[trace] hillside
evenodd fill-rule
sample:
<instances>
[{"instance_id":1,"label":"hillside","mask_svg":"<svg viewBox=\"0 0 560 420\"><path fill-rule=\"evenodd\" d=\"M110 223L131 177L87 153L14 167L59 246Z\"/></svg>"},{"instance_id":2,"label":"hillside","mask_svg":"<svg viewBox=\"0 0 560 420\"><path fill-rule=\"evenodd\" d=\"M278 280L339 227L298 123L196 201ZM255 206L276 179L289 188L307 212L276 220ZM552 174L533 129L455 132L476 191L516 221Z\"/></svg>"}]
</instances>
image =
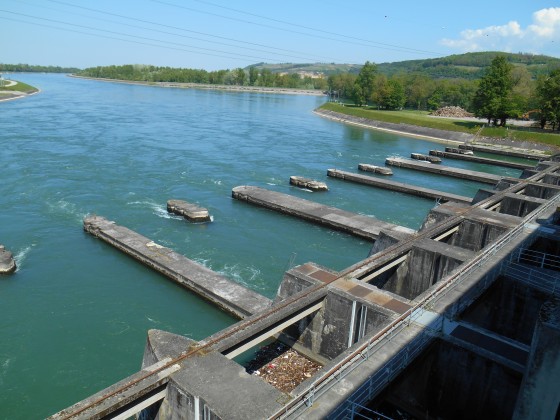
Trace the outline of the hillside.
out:
<instances>
[{"instance_id":1,"label":"hillside","mask_svg":"<svg viewBox=\"0 0 560 420\"><path fill-rule=\"evenodd\" d=\"M403 73L415 72L424 74L432 78L456 78L472 80L481 78L485 69L497 55L505 55L510 63L516 66L524 66L534 78L542 74L548 74L552 69L560 67L560 59L548 56L528 54L516 54L496 52L476 52L431 59L413 60L389 63L376 63L379 72L388 76ZM326 75L341 73L358 73L362 64L341 64L327 63L295 64L291 63L275 64L258 63L253 65L259 69L266 68L275 73L320 72Z\"/></svg>"}]
</instances>

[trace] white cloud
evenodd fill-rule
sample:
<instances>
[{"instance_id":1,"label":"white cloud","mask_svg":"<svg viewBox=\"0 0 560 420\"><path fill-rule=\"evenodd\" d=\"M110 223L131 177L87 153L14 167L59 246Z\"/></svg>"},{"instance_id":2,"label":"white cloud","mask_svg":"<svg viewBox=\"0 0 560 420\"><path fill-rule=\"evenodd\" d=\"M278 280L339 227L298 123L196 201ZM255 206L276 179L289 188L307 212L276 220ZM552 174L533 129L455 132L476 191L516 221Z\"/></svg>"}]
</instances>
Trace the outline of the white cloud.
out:
<instances>
[{"instance_id":1,"label":"white cloud","mask_svg":"<svg viewBox=\"0 0 560 420\"><path fill-rule=\"evenodd\" d=\"M480 29L468 29L461 32L459 39L444 39L440 41L442 45L465 52L487 50L515 51L534 52L539 50L545 44L560 38L560 7L556 7L539 10L533 13L532 17L533 23L524 29L521 26L517 21L511 21L504 25L494 26L490 26Z\"/></svg>"},{"instance_id":2,"label":"white cloud","mask_svg":"<svg viewBox=\"0 0 560 420\"><path fill-rule=\"evenodd\" d=\"M529 25L528 32L531 32L540 37L551 38L560 36L560 7L556 8L551 8L539 10L533 14L533 19L536 24Z\"/></svg>"}]
</instances>

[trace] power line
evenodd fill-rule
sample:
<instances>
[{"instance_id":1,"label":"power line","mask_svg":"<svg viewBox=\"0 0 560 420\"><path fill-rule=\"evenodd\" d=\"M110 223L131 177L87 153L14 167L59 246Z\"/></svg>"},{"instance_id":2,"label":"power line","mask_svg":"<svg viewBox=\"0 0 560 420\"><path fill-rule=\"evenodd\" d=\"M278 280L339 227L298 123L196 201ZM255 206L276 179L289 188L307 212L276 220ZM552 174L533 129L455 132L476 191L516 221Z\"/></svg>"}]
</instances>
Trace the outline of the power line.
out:
<instances>
[{"instance_id":1,"label":"power line","mask_svg":"<svg viewBox=\"0 0 560 420\"><path fill-rule=\"evenodd\" d=\"M125 39L109 36L99 34L95 34L77 30L38 23L36 22L30 22L19 19L10 18L2 16L0 16L0 19L16 22L22 23L58 30L81 34L102 38L121 41L135 44L154 47L159 48L164 48L172 50L179 51L187 52L222 58L241 60L241 58L224 56L216 54L193 51L185 49L160 45L137 41Z\"/></svg>"},{"instance_id":2,"label":"power line","mask_svg":"<svg viewBox=\"0 0 560 420\"><path fill-rule=\"evenodd\" d=\"M192 48L204 51L209 51L214 53L229 54L240 57L250 58L252 59L270 61L277 61L270 58L260 57L236 53L231 53L227 51L218 50L194 46L191 45L159 40L157 39L136 35L132 35L120 32L104 29L100 29L84 25L80 25L57 20L29 15L27 14L10 11L0 9L0 12L8 13L25 17L35 19L66 25L79 28L103 32L111 34L129 37L147 41L156 42L184 47ZM192 50L188 52L196 52Z\"/></svg>"},{"instance_id":3,"label":"power line","mask_svg":"<svg viewBox=\"0 0 560 420\"><path fill-rule=\"evenodd\" d=\"M285 55L295 58L299 58L308 59L309 56L325 59L327 59L332 62L333 58L299 51L270 46L258 43L240 40L233 38L220 36L203 32L183 28L142 19L135 18L101 10L72 4L58 0L49 0L50 2L85 10L129 20L167 28L196 34L224 40L236 42L242 44L251 45L266 48L270 50L273 50L306 55L306 57L302 57L291 55ZM213 41L201 39L205 42L213 42ZM274 53L274 54L283 55L285 54ZM152 31L154 29L145 28ZM238 47L242 49L247 47ZM183 36L177 34L175 36ZM227 46L231 44L223 44ZM231 45L237 47L239 46Z\"/></svg>"},{"instance_id":4,"label":"power line","mask_svg":"<svg viewBox=\"0 0 560 420\"><path fill-rule=\"evenodd\" d=\"M224 6L205 0L192 0L196 2L209 5L223 9L228 10L247 15L291 26L305 29L349 39L355 40L388 47L398 48L403 50L407 50L411 52L434 54L440 54L432 51L423 50L401 46L373 41L365 39L347 35L321 29L298 24L253 13L229 7ZM161 3L163 1L157 1Z\"/></svg>"},{"instance_id":5,"label":"power line","mask_svg":"<svg viewBox=\"0 0 560 420\"><path fill-rule=\"evenodd\" d=\"M223 42L215 41L187 35L156 29L130 24L119 22L112 20L97 17L93 17L86 15L41 5L34 5L20 0L19 2L30 6L43 8L49 10L66 13L71 15L78 16L119 25L158 33L196 40L208 43L227 46L237 48L241 48L247 50L270 54L272 52L260 49L245 47L241 47L237 45ZM305 57L293 55L274 52L275 55L293 58L304 59L309 59Z\"/></svg>"},{"instance_id":6,"label":"power line","mask_svg":"<svg viewBox=\"0 0 560 420\"><path fill-rule=\"evenodd\" d=\"M358 42L349 40L347 41L335 38L298 31L251 21L202 10L192 8L161 0L151 0L151 1L168 6L218 17L225 19L263 27L306 36L316 38L367 47L402 52L412 53L425 55L428 54L435 54L440 55L440 53L409 48L395 45L378 43L373 41L365 41L369 43ZM312 30L326 33L330 32L292 24L298 26ZM352 37L336 34L338 36L344 37L352 39ZM247 12L239 11L237 12L253 15L255 15ZM263 17L264 19L275 20L271 18ZM216 6L225 8L225 6ZM279 21L283 23L288 23L283 21ZM237 11L237 9L229 9L233 10ZM359 38L353 38L359 40Z\"/></svg>"}]
</instances>

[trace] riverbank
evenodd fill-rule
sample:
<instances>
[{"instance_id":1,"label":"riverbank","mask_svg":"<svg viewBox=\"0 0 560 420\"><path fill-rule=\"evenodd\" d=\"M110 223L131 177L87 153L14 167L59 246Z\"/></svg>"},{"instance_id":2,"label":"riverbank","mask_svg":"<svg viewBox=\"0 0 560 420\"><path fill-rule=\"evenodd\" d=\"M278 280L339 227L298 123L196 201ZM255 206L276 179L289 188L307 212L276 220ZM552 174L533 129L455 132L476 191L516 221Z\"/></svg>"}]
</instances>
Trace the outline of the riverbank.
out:
<instances>
[{"instance_id":1,"label":"riverbank","mask_svg":"<svg viewBox=\"0 0 560 420\"><path fill-rule=\"evenodd\" d=\"M228 85L199 84L195 83L161 82L128 81L126 80L88 77L80 76L73 74L69 74L69 77L107 82L159 87L166 88L200 89L207 90L217 90L243 92L266 93L321 96L325 96L324 92L317 90L309 90L285 88L271 87L248 86Z\"/></svg>"},{"instance_id":2,"label":"riverbank","mask_svg":"<svg viewBox=\"0 0 560 420\"><path fill-rule=\"evenodd\" d=\"M551 154L560 152L560 145L552 145L528 141L518 141L509 139L488 137L479 137L475 138L472 134L454 131L450 131L401 123L397 124L388 122L379 121L362 117L355 116L321 108L317 108L314 113L320 116L331 120L362 127L367 128L426 139L444 144L455 145L466 143L472 143L481 145L496 146L513 149L528 150L532 152L542 153L544 158Z\"/></svg>"},{"instance_id":3,"label":"riverbank","mask_svg":"<svg viewBox=\"0 0 560 420\"><path fill-rule=\"evenodd\" d=\"M18 99L21 99L40 93L40 91L38 88L37 91L30 93L21 92L17 91L4 91L0 90L0 102L5 102Z\"/></svg>"},{"instance_id":4,"label":"riverbank","mask_svg":"<svg viewBox=\"0 0 560 420\"><path fill-rule=\"evenodd\" d=\"M4 80L4 84L2 88L0 88L0 102L3 102L17 99L21 99L27 97L40 92L40 90L34 87L21 82L16 81L12 80Z\"/></svg>"}]
</instances>

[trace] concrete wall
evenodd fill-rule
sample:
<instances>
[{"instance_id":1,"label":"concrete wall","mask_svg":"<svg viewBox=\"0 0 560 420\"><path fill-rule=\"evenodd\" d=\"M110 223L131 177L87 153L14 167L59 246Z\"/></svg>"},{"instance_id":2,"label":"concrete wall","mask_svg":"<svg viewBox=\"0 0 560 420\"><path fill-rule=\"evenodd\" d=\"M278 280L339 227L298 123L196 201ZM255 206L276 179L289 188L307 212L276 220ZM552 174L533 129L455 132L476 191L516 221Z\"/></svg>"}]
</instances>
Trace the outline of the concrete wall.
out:
<instances>
[{"instance_id":1,"label":"concrete wall","mask_svg":"<svg viewBox=\"0 0 560 420\"><path fill-rule=\"evenodd\" d=\"M557 195L560 191L559 187L552 187L545 185L530 184L526 186L524 194L527 196L545 199L549 199Z\"/></svg>"},{"instance_id":2,"label":"concrete wall","mask_svg":"<svg viewBox=\"0 0 560 420\"><path fill-rule=\"evenodd\" d=\"M521 375L516 372L482 357L464 348L439 339L434 344L395 380L383 395L376 401L379 405L384 399L418 418L473 419L510 419L521 380Z\"/></svg>"},{"instance_id":3,"label":"concrete wall","mask_svg":"<svg viewBox=\"0 0 560 420\"><path fill-rule=\"evenodd\" d=\"M530 344L540 308L546 297L545 293L530 287L523 283L500 276L488 290L470 307L461 315L464 320L504 336L528 345Z\"/></svg>"},{"instance_id":4,"label":"concrete wall","mask_svg":"<svg viewBox=\"0 0 560 420\"><path fill-rule=\"evenodd\" d=\"M391 231L381 231L378 238L375 242L370 251L368 257L380 252L401 241L408 239L411 235L406 233Z\"/></svg>"},{"instance_id":5,"label":"concrete wall","mask_svg":"<svg viewBox=\"0 0 560 420\"><path fill-rule=\"evenodd\" d=\"M314 268L320 268L319 266L313 263L308 263L303 265L297 266L285 272L282 280L278 289L276 298L274 299L274 303L287 298L312 286L320 283L320 281L309 276L313 269Z\"/></svg>"},{"instance_id":6,"label":"concrete wall","mask_svg":"<svg viewBox=\"0 0 560 420\"><path fill-rule=\"evenodd\" d=\"M499 213L506 214L515 216L524 217L536 209L547 201L539 198L515 194L506 194L501 202Z\"/></svg>"},{"instance_id":7,"label":"concrete wall","mask_svg":"<svg viewBox=\"0 0 560 420\"><path fill-rule=\"evenodd\" d=\"M330 290L326 297L323 308L317 314L306 317L284 332L308 349L329 360L334 359L349 347L348 344L354 344L360 337L357 331L361 330L369 334L380 331L394 315L391 311L368 302L362 301L353 296L337 290ZM360 325L360 314L363 310L365 317L365 325ZM356 305L352 304L355 300ZM352 315L354 310L354 318Z\"/></svg>"},{"instance_id":8,"label":"concrete wall","mask_svg":"<svg viewBox=\"0 0 560 420\"><path fill-rule=\"evenodd\" d=\"M503 226L488 223L484 223L479 221L465 219L459 226L458 231L451 236L447 241L450 245L456 246L474 251L479 251L495 240L508 229Z\"/></svg>"},{"instance_id":9,"label":"concrete wall","mask_svg":"<svg viewBox=\"0 0 560 420\"><path fill-rule=\"evenodd\" d=\"M372 280L370 283L382 289L399 295L407 299L413 299L426 290L469 258L473 256L471 251L431 240L424 240L416 244L409 253L407 258L395 271L384 276L379 276Z\"/></svg>"},{"instance_id":10,"label":"concrete wall","mask_svg":"<svg viewBox=\"0 0 560 420\"><path fill-rule=\"evenodd\" d=\"M560 415L560 390L559 386L560 370L560 297L553 297L545 303L541 309L533 337L529 359L520 392L514 416L514 420L529 419L558 419Z\"/></svg>"}]
</instances>

